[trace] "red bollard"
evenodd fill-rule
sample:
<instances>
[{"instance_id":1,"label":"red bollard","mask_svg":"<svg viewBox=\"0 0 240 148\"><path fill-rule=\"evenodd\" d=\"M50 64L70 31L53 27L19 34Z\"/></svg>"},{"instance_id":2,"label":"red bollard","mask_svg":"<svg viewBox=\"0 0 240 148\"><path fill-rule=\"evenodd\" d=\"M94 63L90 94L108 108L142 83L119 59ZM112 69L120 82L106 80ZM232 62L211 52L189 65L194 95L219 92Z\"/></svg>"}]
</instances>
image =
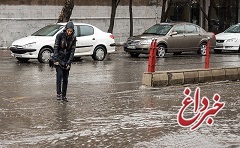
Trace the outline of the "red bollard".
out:
<instances>
[{"instance_id":1,"label":"red bollard","mask_svg":"<svg viewBox=\"0 0 240 148\"><path fill-rule=\"evenodd\" d=\"M206 48L206 52L205 65L205 69L209 69L210 53L210 40L208 39Z\"/></svg>"},{"instance_id":2,"label":"red bollard","mask_svg":"<svg viewBox=\"0 0 240 148\"><path fill-rule=\"evenodd\" d=\"M156 39L155 39L153 40L152 40L150 48L149 58L148 63L148 72L155 72L156 58Z\"/></svg>"}]
</instances>

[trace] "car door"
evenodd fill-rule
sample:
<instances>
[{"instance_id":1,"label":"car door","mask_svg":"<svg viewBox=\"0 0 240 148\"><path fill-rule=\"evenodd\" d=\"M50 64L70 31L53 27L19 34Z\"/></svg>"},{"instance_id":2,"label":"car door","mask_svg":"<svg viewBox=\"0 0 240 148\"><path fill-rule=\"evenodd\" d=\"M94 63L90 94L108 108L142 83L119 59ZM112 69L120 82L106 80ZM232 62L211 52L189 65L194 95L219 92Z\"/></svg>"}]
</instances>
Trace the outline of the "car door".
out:
<instances>
[{"instance_id":1,"label":"car door","mask_svg":"<svg viewBox=\"0 0 240 148\"><path fill-rule=\"evenodd\" d=\"M185 46L185 42L186 42L184 27L185 28L184 24L181 24L174 26L171 32L171 33L175 33L177 34L170 35L170 36L167 41L168 47L168 51L171 52L177 52L182 51Z\"/></svg>"},{"instance_id":2,"label":"car door","mask_svg":"<svg viewBox=\"0 0 240 148\"><path fill-rule=\"evenodd\" d=\"M202 38L202 36L200 32L199 27L196 26L192 24L186 24L185 27L185 34L187 43L184 45L187 47L184 47L190 51L197 51L199 48L199 44Z\"/></svg>"},{"instance_id":3,"label":"car door","mask_svg":"<svg viewBox=\"0 0 240 148\"><path fill-rule=\"evenodd\" d=\"M88 52L92 50L95 46L96 41L94 40L96 40L94 34L94 28L92 26L86 25L78 25L79 36L78 34L77 38L76 49L75 54Z\"/></svg>"}]
</instances>

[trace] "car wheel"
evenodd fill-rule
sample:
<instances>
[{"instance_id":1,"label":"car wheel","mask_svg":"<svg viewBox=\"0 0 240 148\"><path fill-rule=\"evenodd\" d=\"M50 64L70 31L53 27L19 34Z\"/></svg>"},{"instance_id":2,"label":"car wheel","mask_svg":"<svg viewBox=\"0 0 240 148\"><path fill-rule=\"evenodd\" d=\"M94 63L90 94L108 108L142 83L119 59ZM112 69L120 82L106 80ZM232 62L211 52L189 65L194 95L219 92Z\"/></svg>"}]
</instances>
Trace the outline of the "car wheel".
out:
<instances>
[{"instance_id":1,"label":"car wheel","mask_svg":"<svg viewBox=\"0 0 240 148\"><path fill-rule=\"evenodd\" d=\"M218 54L222 52L222 50L214 49L214 52Z\"/></svg>"},{"instance_id":2,"label":"car wheel","mask_svg":"<svg viewBox=\"0 0 240 148\"><path fill-rule=\"evenodd\" d=\"M105 59L107 53L105 47L101 46L97 46L94 50L93 55L92 56L93 60L102 61Z\"/></svg>"},{"instance_id":3,"label":"car wheel","mask_svg":"<svg viewBox=\"0 0 240 148\"><path fill-rule=\"evenodd\" d=\"M207 48L206 43L202 43L199 47L199 51L198 49L197 53L202 55L205 56L206 54L206 46Z\"/></svg>"},{"instance_id":4,"label":"car wheel","mask_svg":"<svg viewBox=\"0 0 240 148\"><path fill-rule=\"evenodd\" d=\"M140 53L133 53L131 52L129 53L131 57L135 58L139 57Z\"/></svg>"},{"instance_id":5,"label":"car wheel","mask_svg":"<svg viewBox=\"0 0 240 148\"><path fill-rule=\"evenodd\" d=\"M157 56L160 57L164 57L166 53L166 47L163 45L159 45L157 48Z\"/></svg>"},{"instance_id":6,"label":"car wheel","mask_svg":"<svg viewBox=\"0 0 240 148\"><path fill-rule=\"evenodd\" d=\"M20 62L24 62L24 63L29 61L29 58L21 58L17 57L16 59Z\"/></svg>"},{"instance_id":7,"label":"car wheel","mask_svg":"<svg viewBox=\"0 0 240 148\"><path fill-rule=\"evenodd\" d=\"M38 61L41 63L48 63L49 59L50 61L51 54L54 52L49 48L44 48L40 50L38 57Z\"/></svg>"}]
</instances>

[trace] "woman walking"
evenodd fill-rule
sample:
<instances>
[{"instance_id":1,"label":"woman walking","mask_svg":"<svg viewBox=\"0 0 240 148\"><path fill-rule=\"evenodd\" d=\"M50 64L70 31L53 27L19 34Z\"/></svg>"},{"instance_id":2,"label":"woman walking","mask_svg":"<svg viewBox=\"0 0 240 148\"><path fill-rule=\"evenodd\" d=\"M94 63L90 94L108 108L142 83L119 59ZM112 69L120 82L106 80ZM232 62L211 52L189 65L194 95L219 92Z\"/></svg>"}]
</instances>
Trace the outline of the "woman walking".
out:
<instances>
[{"instance_id":1,"label":"woman walking","mask_svg":"<svg viewBox=\"0 0 240 148\"><path fill-rule=\"evenodd\" d=\"M74 56L76 44L76 38L74 35L74 25L72 22L68 22L65 27L62 33L57 34L54 47L53 61L56 69L56 86L57 96L57 100L62 100L68 102L68 100L66 96L67 92L68 81L69 73Z\"/></svg>"}]
</instances>

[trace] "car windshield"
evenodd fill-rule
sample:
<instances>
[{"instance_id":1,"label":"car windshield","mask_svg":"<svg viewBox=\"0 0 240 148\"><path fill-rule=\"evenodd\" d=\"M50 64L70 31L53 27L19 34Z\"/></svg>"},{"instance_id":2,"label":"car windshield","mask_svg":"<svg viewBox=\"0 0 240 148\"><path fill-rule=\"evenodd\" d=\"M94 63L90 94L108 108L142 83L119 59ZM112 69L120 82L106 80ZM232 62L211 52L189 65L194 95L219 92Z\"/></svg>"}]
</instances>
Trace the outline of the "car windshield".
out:
<instances>
[{"instance_id":1,"label":"car windshield","mask_svg":"<svg viewBox=\"0 0 240 148\"><path fill-rule=\"evenodd\" d=\"M166 35L173 26L174 25L162 24L157 24L153 26L146 30L143 34L151 34L162 35Z\"/></svg>"},{"instance_id":2,"label":"car windshield","mask_svg":"<svg viewBox=\"0 0 240 148\"><path fill-rule=\"evenodd\" d=\"M240 33L240 24L236 24L238 25L234 25L225 30L224 33Z\"/></svg>"},{"instance_id":3,"label":"car windshield","mask_svg":"<svg viewBox=\"0 0 240 148\"><path fill-rule=\"evenodd\" d=\"M65 26L57 25L49 25L44 27L32 34L32 36L51 36L55 35L58 31L64 27Z\"/></svg>"}]
</instances>

